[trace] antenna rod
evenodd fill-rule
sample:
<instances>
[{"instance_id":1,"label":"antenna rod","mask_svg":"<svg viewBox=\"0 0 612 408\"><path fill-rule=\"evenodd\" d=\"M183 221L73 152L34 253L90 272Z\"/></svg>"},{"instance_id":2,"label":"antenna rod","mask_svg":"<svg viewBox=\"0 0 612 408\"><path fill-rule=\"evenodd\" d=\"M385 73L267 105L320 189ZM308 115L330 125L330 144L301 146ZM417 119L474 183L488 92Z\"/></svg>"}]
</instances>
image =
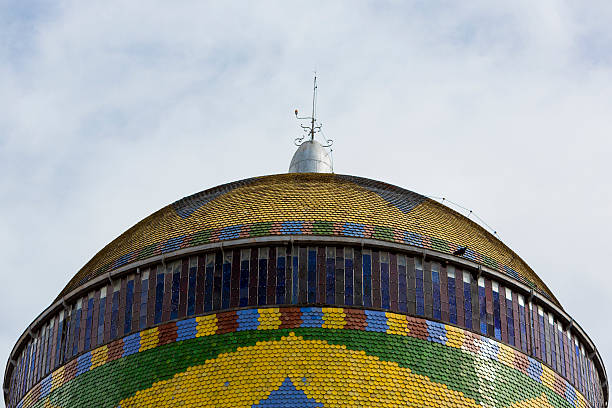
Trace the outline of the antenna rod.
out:
<instances>
[{"instance_id":1,"label":"antenna rod","mask_svg":"<svg viewBox=\"0 0 612 408\"><path fill-rule=\"evenodd\" d=\"M297 147L304 143L304 141L307 136L306 135L310 136L310 140L306 139L306 141L310 141L313 142L316 134L321 132L322 123L317 124L316 112L317 104L317 93L318 89L317 80L317 73L315 70L313 81L312 113L310 117L306 116L302 117L300 116L298 111L296 108L294 113L296 118L300 121L310 121L310 127L305 123L300 123L300 126L304 132L304 136L296 138L294 142ZM330 139L326 139L324 147L330 147L334 142Z\"/></svg>"},{"instance_id":2,"label":"antenna rod","mask_svg":"<svg viewBox=\"0 0 612 408\"><path fill-rule=\"evenodd\" d=\"M313 85L313 103L312 107L311 128L311 133L310 131L311 137L311 141L314 140L315 126L315 121L316 121L315 117L316 111L315 112L316 106L316 95L317 87L316 82L317 78L316 76L316 72L315 70Z\"/></svg>"}]
</instances>

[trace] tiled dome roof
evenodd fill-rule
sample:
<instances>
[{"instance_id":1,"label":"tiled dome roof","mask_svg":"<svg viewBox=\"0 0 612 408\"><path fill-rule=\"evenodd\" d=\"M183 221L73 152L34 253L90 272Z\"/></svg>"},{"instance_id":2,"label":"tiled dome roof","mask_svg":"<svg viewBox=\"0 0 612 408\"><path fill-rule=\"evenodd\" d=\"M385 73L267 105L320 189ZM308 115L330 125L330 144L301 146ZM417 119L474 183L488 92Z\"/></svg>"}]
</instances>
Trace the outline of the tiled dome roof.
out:
<instances>
[{"instance_id":1,"label":"tiled dome roof","mask_svg":"<svg viewBox=\"0 0 612 408\"><path fill-rule=\"evenodd\" d=\"M352 176L317 173L300 173L267 176L248 179L215 187L182 199L163 208L139 222L101 250L74 276L61 293L60 297L90 280L116 268L161 254L208 243L240 238L282 235L321 235L371 238L426 248L449 254L461 246L468 246L464 257L523 281L559 304L545 284L522 259L486 230L462 215L435 201L413 192L381 182Z\"/></svg>"}]
</instances>

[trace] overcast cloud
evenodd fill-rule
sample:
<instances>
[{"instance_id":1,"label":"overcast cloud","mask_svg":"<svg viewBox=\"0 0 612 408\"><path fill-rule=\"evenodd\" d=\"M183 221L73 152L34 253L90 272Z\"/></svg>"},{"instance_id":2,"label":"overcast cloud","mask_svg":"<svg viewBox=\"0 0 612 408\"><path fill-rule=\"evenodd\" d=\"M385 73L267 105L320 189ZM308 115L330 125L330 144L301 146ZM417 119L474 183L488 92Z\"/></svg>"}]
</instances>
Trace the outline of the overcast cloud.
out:
<instances>
[{"instance_id":1,"label":"overcast cloud","mask_svg":"<svg viewBox=\"0 0 612 408\"><path fill-rule=\"evenodd\" d=\"M569 2L551 1L274 2L174 2L50 1L0 0L0 320L0 359L3 368L13 344L30 322L51 302L67 282L97 251L133 224L159 208L182 197L219 184L252 176L285 172L294 150L293 140L300 132L293 116L294 107L308 112L313 69L319 72L319 111L326 135L334 139L335 171L386 181L424 194L443 196L472 209L496 229L504 242L522 256L551 288L569 314L577 320L596 343L606 363L612 362L612 300L609 244L612 228L611 155L612 147L612 1Z\"/></svg>"}]
</instances>

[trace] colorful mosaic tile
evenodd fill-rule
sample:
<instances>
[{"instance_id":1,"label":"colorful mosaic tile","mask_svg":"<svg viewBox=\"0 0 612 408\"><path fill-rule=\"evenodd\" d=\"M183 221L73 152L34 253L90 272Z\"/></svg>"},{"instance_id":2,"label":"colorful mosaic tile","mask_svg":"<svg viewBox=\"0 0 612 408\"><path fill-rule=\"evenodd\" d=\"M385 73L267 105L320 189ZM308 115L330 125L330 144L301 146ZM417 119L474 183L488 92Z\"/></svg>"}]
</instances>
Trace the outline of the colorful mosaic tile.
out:
<instances>
[{"instance_id":1,"label":"colorful mosaic tile","mask_svg":"<svg viewBox=\"0 0 612 408\"><path fill-rule=\"evenodd\" d=\"M129 336L80 356L46 377L20 401L17 407L134 407L163 406L268 407L362 407L368 406L479 407L590 407L585 398L563 378L541 363L504 344L453 326L393 313L359 309L306 307L248 309L180 320Z\"/></svg>"},{"instance_id":2,"label":"colorful mosaic tile","mask_svg":"<svg viewBox=\"0 0 612 408\"><path fill-rule=\"evenodd\" d=\"M380 182L356 177L327 174L282 174L245 180L217 187L183 199L158 211L137 224L108 245L80 270L57 298L95 277L135 261L193 246L247 237L270 235L327 235L370 238L407 244L451 254L460 246L467 246L466 258L507 274L527 283L556 301L546 286L524 261L485 230L465 217L436 202L418 194Z\"/></svg>"}]
</instances>

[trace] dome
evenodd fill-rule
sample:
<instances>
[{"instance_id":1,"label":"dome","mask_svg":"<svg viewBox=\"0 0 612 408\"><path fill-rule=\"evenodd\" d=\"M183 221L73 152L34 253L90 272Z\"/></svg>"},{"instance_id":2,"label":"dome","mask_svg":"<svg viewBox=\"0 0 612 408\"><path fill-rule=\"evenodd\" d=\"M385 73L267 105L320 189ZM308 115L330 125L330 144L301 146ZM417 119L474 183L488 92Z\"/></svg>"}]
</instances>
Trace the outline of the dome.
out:
<instances>
[{"instance_id":1,"label":"dome","mask_svg":"<svg viewBox=\"0 0 612 408\"><path fill-rule=\"evenodd\" d=\"M301 144L295 153L290 164L289 173L333 173L333 168L329 154L321 144L315 140L310 140Z\"/></svg>"},{"instance_id":2,"label":"dome","mask_svg":"<svg viewBox=\"0 0 612 408\"><path fill-rule=\"evenodd\" d=\"M250 178L211 188L172 203L139 222L102 249L72 278L55 301L25 329L12 351L4 375L4 397L7 408L156 407L370 407L387 406L600 408L608 405L607 373L595 345L578 323L565 312L547 286L521 258L481 226L449 208L422 195L382 182L296 165L293 173ZM317 142L305 142L295 157L323 151Z\"/></svg>"},{"instance_id":3,"label":"dome","mask_svg":"<svg viewBox=\"0 0 612 408\"><path fill-rule=\"evenodd\" d=\"M89 281L126 265L199 245L242 238L269 236L340 236L393 242L449 254L461 247L468 247L463 258L518 279L558 304L557 300L545 284L521 258L486 230L464 216L437 202L419 194L381 182L353 176L318 173L272 175L247 179L212 188L184 198L159 210L135 225L105 247L88 262L65 287L58 298ZM306 142L300 146L292 162L293 169L297 157L301 157L300 150L306 152L323 148L316 142Z\"/></svg>"}]
</instances>

